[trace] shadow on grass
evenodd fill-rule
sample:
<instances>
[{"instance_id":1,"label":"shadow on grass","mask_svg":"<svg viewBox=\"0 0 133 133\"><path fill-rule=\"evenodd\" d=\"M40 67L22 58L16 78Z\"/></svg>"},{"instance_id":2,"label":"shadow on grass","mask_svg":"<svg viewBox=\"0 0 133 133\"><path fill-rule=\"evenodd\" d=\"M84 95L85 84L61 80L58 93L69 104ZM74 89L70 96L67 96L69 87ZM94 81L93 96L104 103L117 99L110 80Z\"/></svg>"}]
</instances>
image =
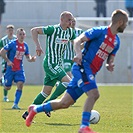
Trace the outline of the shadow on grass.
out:
<instances>
[{"instance_id":1,"label":"shadow on grass","mask_svg":"<svg viewBox=\"0 0 133 133\"><path fill-rule=\"evenodd\" d=\"M16 109L12 109L12 107L10 108L3 108L3 110L13 110L14 112L14 110L18 111L22 111L22 110L26 111L27 109L26 108Z\"/></svg>"},{"instance_id":2,"label":"shadow on grass","mask_svg":"<svg viewBox=\"0 0 133 133\"><path fill-rule=\"evenodd\" d=\"M6 101L2 101L2 103L13 103L15 101L10 100L12 101L4 102Z\"/></svg>"},{"instance_id":3,"label":"shadow on grass","mask_svg":"<svg viewBox=\"0 0 133 133\"><path fill-rule=\"evenodd\" d=\"M69 124L57 123L45 123L45 125L50 125L54 126L52 125L57 126L76 126L80 124Z\"/></svg>"}]
</instances>

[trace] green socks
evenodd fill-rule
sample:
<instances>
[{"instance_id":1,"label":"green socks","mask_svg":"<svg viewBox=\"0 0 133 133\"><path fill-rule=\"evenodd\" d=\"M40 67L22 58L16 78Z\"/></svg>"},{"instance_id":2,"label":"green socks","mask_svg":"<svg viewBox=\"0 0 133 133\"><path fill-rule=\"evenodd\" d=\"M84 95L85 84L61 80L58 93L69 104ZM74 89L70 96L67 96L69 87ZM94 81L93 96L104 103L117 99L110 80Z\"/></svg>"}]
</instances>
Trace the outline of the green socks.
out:
<instances>
[{"instance_id":1,"label":"green socks","mask_svg":"<svg viewBox=\"0 0 133 133\"><path fill-rule=\"evenodd\" d=\"M38 94L35 99L34 98L33 104L37 105L42 104L44 100L49 96L43 92L42 92Z\"/></svg>"},{"instance_id":2,"label":"green socks","mask_svg":"<svg viewBox=\"0 0 133 133\"><path fill-rule=\"evenodd\" d=\"M46 99L46 102L52 100L53 100L60 96L66 89L68 83L67 82L65 83L64 81L63 83L59 83L59 84L51 96L47 101ZM33 102L33 104L38 105L43 103L44 101L48 96L48 95L43 92L42 92L40 93L39 93L36 97Z\"/></svg>"},{"instance_id":3,"label":"green socks","mask_svg":"<svg viewBox=\"0 0 133 133\"><path fill-rule=\"evenodd\" d=\"M8 90L5 90L3 87L4 96L7 96L8 92Z\"/></svg>"},{"instance_id":4,"label":"green socks","mask_svg":"<svg viewBox=\"0 0 133 133\"><path fill-rule=\"evenodd\" d=\"M66 89L66 86L62 84L64 83L59 83L59 84L56 88L54 92L52 93L51 97L47 100L46 101L54 100L55 99L61 95Z\"/></svg>"}]
</instances>

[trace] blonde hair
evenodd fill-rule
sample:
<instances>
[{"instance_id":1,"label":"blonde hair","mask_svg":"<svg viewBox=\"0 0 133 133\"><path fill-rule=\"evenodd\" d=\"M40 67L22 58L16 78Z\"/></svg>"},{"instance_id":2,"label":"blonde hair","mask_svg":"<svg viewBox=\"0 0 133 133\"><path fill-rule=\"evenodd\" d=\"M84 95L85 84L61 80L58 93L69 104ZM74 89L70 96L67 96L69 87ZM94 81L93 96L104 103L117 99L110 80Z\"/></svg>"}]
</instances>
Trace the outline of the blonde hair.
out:
<instances>
[{"instance_id":1,"label":"blonde hair","mask_svg":"<svg viewBox=\"0 0 133 133\"><path fill-rule=\"evenodd\" d=\"M7 25L6 29L11 29L9 28L14 29L14 25L10 25L12 24L8 25Z\"/></svg>"}]
</instances>

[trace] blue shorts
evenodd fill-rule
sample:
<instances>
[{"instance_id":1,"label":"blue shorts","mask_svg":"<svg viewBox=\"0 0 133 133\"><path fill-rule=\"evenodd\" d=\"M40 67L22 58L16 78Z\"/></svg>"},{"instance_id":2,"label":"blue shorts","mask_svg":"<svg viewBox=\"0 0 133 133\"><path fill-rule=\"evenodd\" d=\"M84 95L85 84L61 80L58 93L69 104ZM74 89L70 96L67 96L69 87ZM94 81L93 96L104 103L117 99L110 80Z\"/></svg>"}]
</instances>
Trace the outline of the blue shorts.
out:
<instances>
[{"instance_id":1,"label":"blue shorts","mask_svg":"<svg viewBox=\"0 0 133 133\"><path fill-rule=\"evenodd\" d=\"M81 66L76 65L76 64L75 62L72 68L72 71L73 77L69 84L67 88L67 94L68 92L75 102L84 92L87 92L93 89L97 89L97 87L95 79L95 75L92 74L92 71L89 65L87 64L89 63L85 63Z\"/></svg>"},{"instance_id":2,"label":"blue shorts","mask_svg":"<svg viewBox=\"0 0 133 133\"><path fill-rule=\"evenodd\" d=\"M4 75L4 84L7 88L8 87L12 86L12 82L14 81L16 83L20 81L25 82L25 75L23 70L17 71L12 71L7 69Z\"/></svg>"}]
</instances>

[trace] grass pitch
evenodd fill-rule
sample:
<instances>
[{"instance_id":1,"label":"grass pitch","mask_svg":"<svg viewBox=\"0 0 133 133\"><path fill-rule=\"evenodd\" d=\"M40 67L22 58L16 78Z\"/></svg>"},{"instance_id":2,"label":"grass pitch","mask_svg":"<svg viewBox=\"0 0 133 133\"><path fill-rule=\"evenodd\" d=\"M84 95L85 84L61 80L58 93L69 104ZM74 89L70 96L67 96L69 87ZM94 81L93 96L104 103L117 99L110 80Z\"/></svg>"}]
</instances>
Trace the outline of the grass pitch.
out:
<instances>
[{"instance_id":1,"label":"grass pitch","mask_svg":"<svg viewBox=\"0 0 133 133\"><path fill-rule=\"evenodd\" d=\"M20 102L19 105L22 109L20 111L11 109L13 103L15 90L15 86L13 86L11 90L9 92L9 96L10 102L6 103L2 101L3 95L3 89L1 85L0 88L0 98L1 96L0 105L0 132L3 133L77 133L80 125L82 109L83 109L83 105L86 98L85 94L72 106L68 109L60 110L53 112L52 111L52 116L49 118L43 113L38 114L35 118L35 123L32 124L30 128L25 126L25 122L21 117L22 114L32 102L35 97L41 90L42 86L26 86L25 84L22 97ZM100 113L101 118L98 124L92 125L91 124L91 128L95 131L99 133L133 133L133 127L132 129L133 124L132 113L133 106L132 102L133 102L132 96L133 92L132 93L133 87L131 86L99 86L100 96L100 97L96 104L94 108L96 110Z\"/></svg>"}]
</instances>

